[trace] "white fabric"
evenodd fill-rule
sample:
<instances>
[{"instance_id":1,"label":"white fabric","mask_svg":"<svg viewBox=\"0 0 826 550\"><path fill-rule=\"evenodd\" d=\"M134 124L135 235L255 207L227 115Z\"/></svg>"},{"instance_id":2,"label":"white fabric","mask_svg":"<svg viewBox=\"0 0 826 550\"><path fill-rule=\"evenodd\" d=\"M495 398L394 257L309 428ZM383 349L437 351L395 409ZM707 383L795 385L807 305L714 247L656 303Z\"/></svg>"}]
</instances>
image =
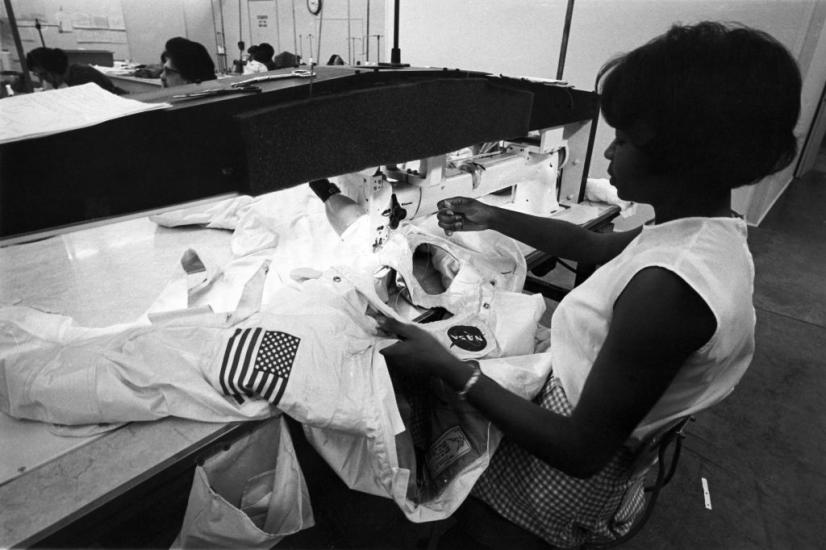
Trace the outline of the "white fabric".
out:
<instances>
[{"instance_id":1,"label":"white fabric","mask_svg":"<svg viewBox=\"0 0 826 550\"><path fill-rule=\"evenodd\" d=\"M208 228L223 229L234 229L243 215L247 212L254 201L251 196L239 196L207 205L173 210L149 216L150 220L159 225L167 227L177 227L191 225L203 225Z\"/></svg>"},{"instance_id":2,"label":"white fabric","mask_svg":"<svg viewBox=\"0 0 826 550\"><path fill-rule=\"evenodd\" d=\"M410 499L411 469L401 464L396 436L404 430L383 356L377 352L388 342L375 338L372 348L363 347L367 340L355 334L366 317L357 311L369 306L386 315L395 316L372 292L369 278L336 267L317 280L302 285L305 295L283 300L284 312L307 311L306 306L312 303L320 318L312 324L332 325L334 337L328 336L326 327L316 337L327 355L351 341L362 343L359 352L296 364L278 407L303 423L309 440L349 487L373 494L391 497L411 521L431 521L448 517L464 500L475 482L485 469L501 438L501 433L471 407L457 401L455 395L445 396L440 402L454 402L443 415L453 419L445 432L458 428L475 443L476 453L469 456L470 460L443 480L444 489L425 503ZM545 304L540 298L496 290L487 309L477 302L477 310L463 309L461 316L419 326L445 342L452 327L479 327L491 344L478 351L454 350L461 357L492 357L479 361L484 373L511 391L529 399L539 391L551 370L550 354L499 357L506 354L532 354L538 321ZM350 323L323 320L332 312L324 308L325 296L332 291L348 298L348 307L336 307L331 311L343 311L360 298L366 300L353 310L358 314ZM510 300L497 297L522 296L527 300L516 309ZM496 316L502 323L491 323ZM283 323L283 313L276 316ZM529 334L529 342L522 337Z\"/></svg>"},{"instance_id":3,"label":"white fabric","mask_svg":"<svg viewBox=\"0 0 826 550\"><path fill-rule=\"evenodd\" d=\"M676 274L689 284L708 305L717 320L717 330L706 344L689 357L666 392L633 433L639 438L671 420L706 408L721 400L733 390L750 363L754 350L755 313L752 303L754 268L746 240L747 234L745 221L729 218L687 218L652 226L644 226L642 233L618 256L603 266L562 300L553 315L551 326L551 349L555 376L559 378L571 404L575 407L610 326L615 301L635 274L648 266L662 267Z\"/></svg>"},{"instance_id":4,"label":"white fabric","mask_svg":"<svg viewBox=\"0 0 826 550\"><path fill-rule=\"evenodd\" d=\"M374 253L372 246L374 238L367 215L360 217L339 236L335 232L328 221L324 205L307 186L296 186L243 201L238 198L213 206L199 206L168 212L152 218L158 223L172 227L197 220L209 225L220 222L226 229L234 229L231 247L236 259L223 266L219 277L213 277L210 288L200 294L192 306L210 307L215 311L231 311L237 304L243 285L266 259L270 260L271 267L262 298L262 307L266 309L281 286L291 283L291 273L300 267L323 271L333 266L349 266L369 274L385 264L411 273L412 252L418 244L427 243L442 249L451 249L463 268L463 273L453 274L453 293L458 296L478 279L493 281L497 288L516 291L522 288L526 272L524 258L514 240L492 231L461 233L446 237L433 216L402 224L391 236L384 248ZM182 307L180 299L183 282L179 280L169 285L152 307L153 312ZM423 307L445 304L445 298L429 299L424 291L418 291L413 300ZM415 285L414 279L408 275L408 279ZM226 220L234 220L234 227Z\"/></svg>"},{"instance_id":5,"label":"white fabric","mask_svg":"<svg viewBox=\"0 0 826 550\"><path fill-rule=\"evenodd\" d=\"M497 289L519 293L523 287L526 275L526 262L513 240L496 232L486 232L483 236L478 234L468 237L461 233L455 233L456 237L446 237L440 230L427 227L428 222L433 222L431 217L421 222L422 228L407 223L391 234L387 241L375 255L377 265L392 267L404 275L414 302L425 307L440 306L452 311L449 301L451 295L455 296L474 291L474 287L481 282ZM414 253L419 246L427 247L434 256L435 267L441 271L447 271L442 278L448 291L446 295L432 295L425 291L412 275Z\"/></svg>"},{"instance_id":6,"label":"white fabric","mask_svg":"<svg viewBox=\"0 0 826 550\"><path fill-rule=\"evenodd\" d=\"M186 318L186 326L155 326L135 327L113 334L106 334L59 344L39 340L16 324L3 323L2 330L30 343L20 350L6 348L0 356L0 409L14 417L69 425L150 420L173 416L203 421L221 422L269 417L276 412L264 401L253 401L237 404L217 392L209 371L232 329L216 326L203 326L204 318ZM209 315L205 318L218 324L226 317Z\"/></svg>"},{"instance_id":7,"label":"white fabric","mask_svg":"<svg viewBox=\"0 0 826 550\"><path fill-rule=\"evenodd\" d=\"M415 475L410 468L399 463L403 451L397 446L398 438L391 438L386 430L369 431L365 436L305 426L305 434L312 445L349 487L368 493L392 498L410 521L419 522L435 521L449 517L463 502L478 479L486 469L502 437L501 432L470 405L442 392L438 401L444 403L443 422L448 421L446 433L458 427L480 447L472 456L473 460L465 463L446 480L444 489L428 501L418 502L409 497L409 487ZM505 388L526 399L530 399L537 395L551 371L550 354L486 359L479 360L482 371ZM380 420L385 411L380 408L377 412ZM424 468L425 464L417 464L418 468Z\"/></svg>"},{"instance_id":8,"label":"white fabric","mask_svg":"<svg viewBox=\"0 0 826 550\"><path fill-rule=\"evenodd\" d=\"M395 401L394 390L383 357L378 352L387 342L375 336L375 323L367 314L370 309L398 318L396 312L380 300L368 266L392 265L408 284L412 300L425 302L428 307L442 306L456 314L446 319L421 325L461 358L500 358L482 360L483 371L506 388L527 398L536 395L550 372L550 355L533 356L535 337L545 306L541 296L509 291L524 282L524 262L511 239L491 240L484 254L410 226L402 226L382 251L364 260L360 268L337 267L320 274L302 269L302 276L319 278L302 279L300 285L286 286L274 294L266 311L243 324L291 334L301 339L287 386L276 405L304 424L311 443L351 488L392 498L412 521L429 521L448 517L461 503L485 468L502 435L473 410L454 418L463 420L462 427L482 447L461 469L453 471L443 490L428 502L415 502L407 495L412 471L401 465L395 437L405 429ZM419 244L436 245L454 260L447 292L429 295L417 284L413 271L412 253ZM463 335L470 333L482 336L483 346L477 341L463 348Z\"/></svg>"},{"instance_id":9,"label":"white fabric","mask_svg":"<svg viewBox=\"0 0 826 550\"><path fill-rule=\"evenodd\" d=\"M307 186L297 186L241 201L241 197L210 206L197 206L165 213L151 218L157 223L171 227L196 221L210 226L220 222L223 228L234 230L230 246L236 259L221 267L220 277L214 277L208 290L200 293L193 306L211 307L215 312L232 311L239 299L243 286L264 261L270 260L271 266L262 297L262 307L266 308L275 292L291 282L290 273L299 268L309 268L322 271L334 265L348 265L365 258L370 258L372 251L366 216L358 220L339 237L328 222L324 206ZM179 279L166 287L150 310L154 312L181 308L182 292L185 283Z\"/></svg>"},{"instance_id":10,"label":"white fabric","mask_svg":"<svg viewBox=\"0 0 826 550\"><path fill-rule=\"evenodd\" d=\"M248 59L243 67L243 74L254 74L261 73L269 71L268 70L266 65L253 59Z\"/></svg>"},{"instance_id":11,"label":"white fabric","mask_svg":"<svg viewBox=\"0 0 826 550\"><path fill-rule=\"evenodd\" d=\"M185 515L181 528L171 548L271 548L286 536L315 525L307 487L297 458L284 416L271 420L196 467Z\"/></svg>"},{"instance_id":12,"label":"white fabric","mask_svg":"<svg viewBox=\"0 0 826 550\"><path fill-rule=\"evenodd\" d=\"M365 379L377 358L375 351L387 340L377 336L377 323L368 313L370 309L401 320L397 314L380 300L374 289L372 277L348 268L341 267L328 270L316 279L309 279L293 287L283 287L271 305L265 310L247 319L241 327L257 327L293 335L301 340L283 396L277 406L300 421L319 426L333 425L336 429L363 432L361 425L365 396L359 396L364 385L389 384L389 377L370 382ZM540 296L489 290L487 297L471 296L464 304L460 314L443 320L419 325L452 349L459 358L506 357L532 353L539 319L544 311L544 302ZM473 327L486 337L486 344L479 349L463 349L450 335L451 329L458 326L464 329ZM208 378L219 379L218 372L213 372ZM381 390L392 394L392 385Z\"/></svg>"},{"instance_id":13,"label":"white fabric","mask_svg":"<svg viewBox=\"0 0 826 550\"><path fill-rule=\"evenodd\" d=\"M144 316L131 322L112 325L105 327L84 327L77 325L71 317L42 311L26 306L5 306L0 308L0 326L6 327L0 334L0 354L10 351L19 352L39 347L41 342L58 343L65 344L98 336L115 334L136 326L148 326L149 320Z\"/></svg>"},{"instance_id":14,"label":"white fabric","mask_svg":"<svg viewBox=\"0 0 826 550\"><path fill-rule=\"evenodd\" d=\"M233 327L260 309L260 298L270 264L266 260L245 284L234 312L215 314L208 308L189 308L145 315L132 323L96 329L76 327L70 318L21 307L0 308L0 409L12 416L70 425L151 420L169 416L216 422L264 418L276 412L264 401L232 402L220 393L220 385L213 368Z\"/></svg>"},{"instance_id":15,"label":"white fabric","mask_svg":"<svg viewBox=\"0 0 826 550\"><path fill-rule=\"evenodd\" d=\"M460 411L460 417L473 419L462 427L482 446L453 467L445 488L430 502L412 502L407 498L411 471L399 464L395 436L405 431L381 348L388 341L377 335L372 311L399 318L378 296L374 271L389 264L407 282L412 299L427 307L444 306L454 316L422 326L460 357L480 359L484 372L507 388L528 398L538 391L550 371L550 356L532 356L544 300L516 292L524 282L525 264L513 240L491 233L443 236L432 218L401 226L385 249L374 255L368 216L361 217L339 238L330 228L322 203L301 186L248 201L232 200L205 217L190 209L166 215L163 222L172 225L215 217L234 227L233 252L239 257L225 266L179 277L151 307L151 318L110 332L65 331L65 321L46 320L52 333L65 334L51 343L37 338L15 323L5 324L14 341L29 342L24 348L0 355L0 406L14 416L70 424L154 419L169 415L212 421L262 418L278 412L248 386L242 394L226 391L222 371L235 330L250 329L289 335L294 346L282 387L271 403L312 428L326 442L322 453L349 484L394 499L412 521L446 518L465 498L498 444L501 434L474 410ZM414 276L412 255L418 245L433 247L435 268L440 269L449 290L435 295L426 293ZM261 348L248 348L237 354L254 370Z\"/></svg>"}]
</instances>

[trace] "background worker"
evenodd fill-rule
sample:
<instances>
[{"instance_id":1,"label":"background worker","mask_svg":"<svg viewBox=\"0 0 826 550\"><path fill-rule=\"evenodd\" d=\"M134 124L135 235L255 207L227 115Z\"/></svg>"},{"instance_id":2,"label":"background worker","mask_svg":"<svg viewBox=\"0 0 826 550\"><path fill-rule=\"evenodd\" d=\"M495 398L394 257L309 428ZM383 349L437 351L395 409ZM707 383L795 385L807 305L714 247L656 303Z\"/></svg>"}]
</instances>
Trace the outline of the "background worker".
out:
<instances>
[{"instance_id":1,"label":"background worker","mask_svg":"<svg viewBox=\"0 0 826 550\"><path fill-rule=\"evenodd\" d=\"M114 85L112 81L105 75L89 65L70 64L66 53L58 48L41 47L30 51L26 57L26 62L31 72L40 79L45 89L55 89L92 83L96 84L105 90L119 95L127 92Z\"/></svg>"},{"instance_id":2,"label":"background worker","mask_svg":"<svg viewBox=\"0 0 826 550\"><path fill-rule=\"evenodd\" d=\"M251 54L254 60L266 66L267 71L276 69L277 68L273 58L275 53L273 48L269 43L263 42L255 46L255 51Z\"/></svg>"},{"instance_id":3,"label":"background worker","mask_svg":"<svg viewBox=\"0 0 826 550\"><path fill-rule=\"evenodd\" d=\"M206 48L201 44L182 37L175 37L167 40L161 59L163 66L161 74L161 79L164 87L172 87L192 83L197 83L216 79L215 66Z\"/></svg>"}]
</instances>

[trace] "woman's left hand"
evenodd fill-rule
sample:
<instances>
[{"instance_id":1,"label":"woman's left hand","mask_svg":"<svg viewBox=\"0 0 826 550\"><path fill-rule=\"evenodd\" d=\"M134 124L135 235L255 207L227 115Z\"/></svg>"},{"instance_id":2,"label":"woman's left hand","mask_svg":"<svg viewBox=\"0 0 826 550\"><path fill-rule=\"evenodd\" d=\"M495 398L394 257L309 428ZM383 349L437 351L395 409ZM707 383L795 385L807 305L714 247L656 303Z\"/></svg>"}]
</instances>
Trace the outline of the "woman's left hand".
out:
<instances>
[{"instance_id":1,"label":"woman's left hand","mask_svg":"<svg viewBox=\"0 0 826 550\"><path fill-rule=\"evenodd\" d=\"M390 367L402 369L407 374L420 376L425 375L438 375L453 364L461 361L451 353L435 338L431 334L412 324L403 323L391 318L384 317L379 319L379 327L388 334L398 337L399 341L379 351L386 359Z\"/></svg>"}]
</instances>

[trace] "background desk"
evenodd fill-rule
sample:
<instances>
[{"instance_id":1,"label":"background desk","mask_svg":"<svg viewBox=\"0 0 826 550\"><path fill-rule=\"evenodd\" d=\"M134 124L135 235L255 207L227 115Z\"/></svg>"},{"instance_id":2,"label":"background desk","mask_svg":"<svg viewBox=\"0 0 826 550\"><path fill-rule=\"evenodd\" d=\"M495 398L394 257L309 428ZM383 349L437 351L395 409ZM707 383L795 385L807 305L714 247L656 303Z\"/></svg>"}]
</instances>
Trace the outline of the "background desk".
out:
<instances>
[{"instance_id":1,"label":"background desk","mask_svg":"<svg viewBox=\"0 0 826 550\"><path fill-rule=\"evenodd\" d=\"M155 476L176 466L184 470L212 446L233 437L254 424L214 424L170 418L149 423L132 423L77 446L75 441L55 439L47 451L9 442L32 424L5 417L9 423L16 423L16 434L0 433L0 463L5 471L23 469L22 473L0 485L0 548L32 545L73 522L91 514L125 496ZM158 227L144 217L80 230L30 243L0 247L0 303L25 305L72 316L81 326L102 326L133 320L146 310L168 281L180 270L179 260L186 248L193 247L211 255L221 262L229 259L230 231L202 229L169 229ZM187 492L185 487L177 492L185 501ZM192 476L182 471L180 477Z\"/></svg>"}]
</instances>

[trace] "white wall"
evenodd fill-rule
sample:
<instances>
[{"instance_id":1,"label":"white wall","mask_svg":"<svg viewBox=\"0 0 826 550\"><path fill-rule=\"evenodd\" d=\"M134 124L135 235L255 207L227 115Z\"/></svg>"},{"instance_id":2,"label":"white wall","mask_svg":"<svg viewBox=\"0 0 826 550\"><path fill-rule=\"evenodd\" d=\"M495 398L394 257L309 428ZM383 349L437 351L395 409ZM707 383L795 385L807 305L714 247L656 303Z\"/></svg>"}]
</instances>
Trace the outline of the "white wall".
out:
<instances>
[{"instance_id":1,"label":"white wall","mask_svg":"<svg viewBox=\"0 0 826 550\"><path fill-rule=\"evenodd\" d=\"M804 85L804 99L803 111L815 113L820 108L819 120L814 120L807 139L806 150L801 152L801 159L795 175L803 175L813 167L822 142L826 133L826 107L817 105L821 90L817 85L821 82L826 82L826 66L823 62L826 56L826 2L819 2L813 15L807 35L807 41L804 45L800 58L800 64L808 78Z\"/></svg>"},{"instance_id":2,"label":"white wall","mask_svg":"<svg viewBox=\"0 0 826 550\"><path fill-rule=\"evenodd\" d=\"M83 49L112 51L114 59L127 59L130 54L120 0L12 0L11 4L19 27L24 53L42 45L39 34L34 26L36 17L40 23L45 46L72 50ZM0 3L0 48L8 52L12 70L21 70L4 6Z\"/></svg>"},{"instance_id":3,"label":"white wall","mask_svg":"<svg viewBox=\"0 0 826 550\"><path fill-rule=\"evenodd\" d=\"M332 54L339 54L345 61L361 62L365 60L363 43L367 28L367 2L370 1L370 34L384 33L384 0L328 0L323 3L322 16L314 16L307 11L305 0L222 0L226 46L230 59L238 59L237 43L241 38L247 46L264 41L270 43L277 51L288 51L299 54L306 63L312 55L316 62L325 63ZM264 30L258 26L258 15L267 15L267 26ZM277 19L278 24L273 26L272 21ZM321 31L321 40L319 45L319 27ZM352 42L348 37L357 39ZM240 26L239 21L239 4L240 8ZM218 0L215 0L217 10Z\"/></svg>"},{"instance_id":4,"label":"white wall","mask_svg":"<svg viewBox=\"0 0 826 550\"><path fill-rule=\"evenodd\" d=\"M370 34L384 33L384 0L329 0L323 4L323 20L309 13L304 0L121 0L129 34L129 45L134 60L144 63L157 63L165 41L174 36L183 36L204 44L218 66L218 44L222 43L220 36L216 41L216 32L223 30L223 39L228 65L232 69L232 61L239 58L238 42L243 39L245 47L262 42L269 42L277 52L288 51L300 54L307 62L311 49L315 60L325 63L332 53L337 53L346 61L365 62L364 42L367 29L367 2L370 2ZM319 25L321 29L321 56L318 51ZM376 54L374 38L371 57L375 59Z\"/></svg>"},{"instance_id":5,"label":"white wall","mask_svg":"<svg viewBox=\"0 0 826 550\"><path fill-rule=\"evenodd\" d=\"M801 121L797 128L802 141L805 136L826 78L820 59L814 57L825 17L823 0L576 0L563 78L581 89L593 89L594 78L600 66L612 56L632 49L664 31L674 22L688 23L709 19L740 22L767 31L787 46L800 62L805 77ZM419 0L402 3L400 14L400 45L402 61L415 65L456 67L515 75L555 78L567 2L563 0L478 0L472 3ZM745 215L750 223L757 224L792 178L793 166L754 187L736 191L733 196L734 208ZM597 137L591 176L604 177L607 165L601 154L610 142L611 130L602 122ZM392 2L387 0L387 34L392 35Z\"/></svg>"},{"instance_id":6,"label":"white wall","mask_svg":"<svg viewBox=\"0 0 826 550\"><path fill-rule=\"evenodd\" d=\"M138 63L147 64L158 64L166 41L175 36L185 36L184 12L182 2L178 0L122 0L124 16L128 31L128 35L132 60Z\"/></svg>"}]
</instances>

